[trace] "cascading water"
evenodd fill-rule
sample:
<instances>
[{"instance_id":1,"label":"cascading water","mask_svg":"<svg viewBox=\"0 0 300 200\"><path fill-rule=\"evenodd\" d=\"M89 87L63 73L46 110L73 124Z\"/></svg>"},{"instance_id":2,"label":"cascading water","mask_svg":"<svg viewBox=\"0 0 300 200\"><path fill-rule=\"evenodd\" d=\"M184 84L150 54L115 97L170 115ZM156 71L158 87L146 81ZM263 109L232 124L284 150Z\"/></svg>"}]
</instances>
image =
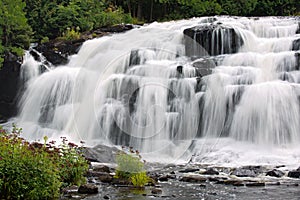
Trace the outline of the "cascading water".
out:
<instances>
[{"instance_id":1,"label":"cascading water","mask_svg":"<svg viewBox=\"0 0 300 200\"><path fill-rule=\"evenodd\" d=\"M102 143L113 145L126 145L140 150L145 158L156 161L175 161L179 159L219 164L230 163L275 163L290 162L289 158L300 159L300 149L295 146L300 142L299 77L299 49L293 49L293 41L300 38L296 33L298 26L298 20L291 18L258 18L244 18L215 17L216 18L197 18L175 22L155 23L127 32L85 42L77 55L71 57L68 65L61 66L37 76L32 76L20 104L20 113L17 119L17 124L24 129L24 136L30 140L41 139L45 134L54 139L65 134L73 140L84 140L90 145ZM210 50L203 55L203 48L196 42L198 35L192 38L184 37L183 30L196 26L219 26L219 24L229 29L216 28L210 33L211 43L205 42ZM212 71L211 75L201 77L203 70ZM194 50L188 50L185 45L192 46ZM200 50L202 58L196 55ZM211 50L213 56L208 55ZM200 63L201 67L194 67Z\"/></svg>"}]
</instances>

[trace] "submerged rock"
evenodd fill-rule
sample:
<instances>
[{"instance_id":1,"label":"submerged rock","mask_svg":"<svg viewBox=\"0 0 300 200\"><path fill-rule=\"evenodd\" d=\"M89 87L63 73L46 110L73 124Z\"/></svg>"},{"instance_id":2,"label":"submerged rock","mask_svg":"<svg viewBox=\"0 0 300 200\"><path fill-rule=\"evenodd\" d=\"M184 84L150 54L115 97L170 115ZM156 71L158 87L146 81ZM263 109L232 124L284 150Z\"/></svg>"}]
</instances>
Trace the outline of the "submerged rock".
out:
<instances>
[{"instance_id":1,"label":"submerged rock","mask_svg":"<svg viewBox=\"0 0 300 200\"><path fill-rule=\"evenodd\" d=\"M292 48L293 51L297 51L300 50L300 39L297 39L293 41Z\"/></svg>"}]
</instances>

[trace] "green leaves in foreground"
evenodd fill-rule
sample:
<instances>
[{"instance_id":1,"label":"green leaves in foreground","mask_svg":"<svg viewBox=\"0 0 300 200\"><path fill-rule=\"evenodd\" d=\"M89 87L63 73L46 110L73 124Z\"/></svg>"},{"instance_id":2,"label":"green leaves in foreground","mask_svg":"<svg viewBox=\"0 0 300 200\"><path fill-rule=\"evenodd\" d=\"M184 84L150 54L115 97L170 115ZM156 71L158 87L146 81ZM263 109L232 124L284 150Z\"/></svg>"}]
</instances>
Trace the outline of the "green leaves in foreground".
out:
<instances>
[{"instance_id":1,"label":"green leaves in foreground","mask_svg":"<svg viewBox=\"0 0 300 200\"><path fill-rule=\"evenodd\" d=\"M146 172L144 169L144 163L140 160L141 158L138 152L139 151L133 152L132 149L130 154L126 154L126 153L122 151L117 154L116 157L116 161L118 166L116 172L115 178L121 179L125 179L126 180L134 186L137 187L143 187L150 182L152 182L151 178L147 176Z\"/></svg>"},{"instance_id":2,"label":"green leaves in foreground","mask_svg":"<svg viewBox=\"0 0 300 200\"><path fill-rule=\"evenodd\" d=\"M0 199L49 199L58 198L60 194L60 188L63 186L77 184L81 184L86 182L84 175L88 168L87 161L82 156L77 146L71 143L65 143L67 142L64 138L62 145L55 147L53 146L53 142L41 144L39 143L30 143L20 137L21 129L14 128L10 134L6 130L0 129Z\"/></svg>"}]
</instances>

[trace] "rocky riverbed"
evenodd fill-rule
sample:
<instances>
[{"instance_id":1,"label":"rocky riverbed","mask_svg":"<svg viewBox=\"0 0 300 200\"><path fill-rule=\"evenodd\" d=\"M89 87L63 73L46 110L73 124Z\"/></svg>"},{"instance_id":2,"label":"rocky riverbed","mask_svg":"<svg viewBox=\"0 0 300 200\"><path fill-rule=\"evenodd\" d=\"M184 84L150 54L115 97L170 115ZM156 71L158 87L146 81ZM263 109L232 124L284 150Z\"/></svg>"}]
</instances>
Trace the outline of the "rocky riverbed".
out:
<instances>
[{"instance_id":1,"label":"rocky riverbed","mask_svg":"<svg viewBox=\"0 0 300 200\"><path fill-rule=\"evenodd\" d=\"M118 149L99 145L91 149L87 149L85 154L87 158L91 160L91 168L87 176L88 180L88 184L80 188L76 187L66 188L63 192L62 199L88 199L92 200L101 199L137 200L158 199L175 199L179 200L194 199L300 199L300 193L299 186L300 182L300 169L291 170L284 166L243 166L234 168L226 167L203 165L192 163L176 165L174 164L168 164L146 163L147 174L156 182L142 189L132 187L121 183L113 177L115 172L116 165L113 158Z\"/></svg>"}]
</instances>

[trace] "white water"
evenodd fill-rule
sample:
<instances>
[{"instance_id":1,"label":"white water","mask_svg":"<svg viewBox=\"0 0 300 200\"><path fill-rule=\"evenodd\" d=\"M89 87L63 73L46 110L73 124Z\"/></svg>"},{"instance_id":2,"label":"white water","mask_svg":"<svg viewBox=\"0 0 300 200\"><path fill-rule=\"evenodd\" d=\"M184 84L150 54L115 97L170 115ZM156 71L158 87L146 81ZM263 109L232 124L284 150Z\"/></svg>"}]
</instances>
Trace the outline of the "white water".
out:
<instances>
[{"instance_id":1,"label":"white water","mask_svg":"<svg viewBox=\"0 0 300 200\"><path fill-rule=\"evenodd\" d=\"M183 30L204 22L206 18L201 18L163 23L155 23L120 34L104 37L85 42L78 54L71 57L68 65L58 67L40 75L36 71L32 70L26 91L20 103L20 113L17 119L17 124L24 129L24 137L33 140L41 139L44 135L56 139L63 135L75 141L84 140L89 145L102 144L131 146L143 152L143 157L151 161L166 162L189 161L202 162L221 165L226 164L238 165L249 164L295 164L300 159L300 140L299 85L300 75L296 69L295 52L290 51L293 40L300 37L295 34L299 23L293 19L262 18L258 20L245 18L216 17L218 21L240 33L244 43L238 53L226 56L219 60L219 65L213 70L213 74L202 79L202 91L197 90L196 72L191 60L185 56ZM132 64L129 57L134 49L140 60L139 64ZM29 57L24 60L30 69L36 69L37 64ZM287 74L289 82L280 80L282 74ZM179 65L184 66L182 75L176 70Z\"/></svg>"}]
</instances>

